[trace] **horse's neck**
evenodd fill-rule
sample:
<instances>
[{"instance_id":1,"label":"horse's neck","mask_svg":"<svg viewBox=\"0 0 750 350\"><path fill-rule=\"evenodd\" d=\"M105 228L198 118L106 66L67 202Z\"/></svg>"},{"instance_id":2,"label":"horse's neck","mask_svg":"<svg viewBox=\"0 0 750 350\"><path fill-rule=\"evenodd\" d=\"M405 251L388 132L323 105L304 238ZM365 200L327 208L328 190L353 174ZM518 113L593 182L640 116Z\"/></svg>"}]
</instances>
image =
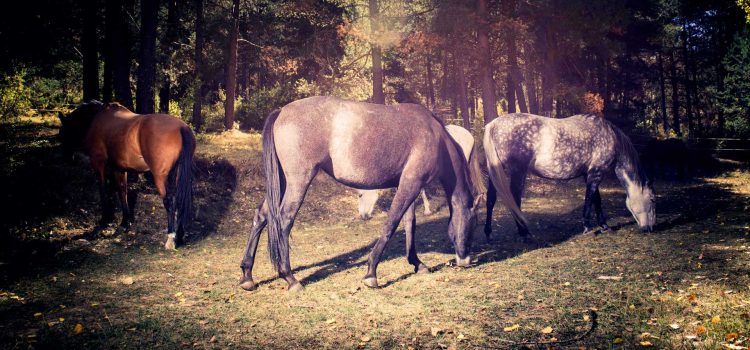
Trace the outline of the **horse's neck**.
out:
<instances>
[{"instance_id":1,"label":"horse's neck","mask_svg":"<svg viewBox=\"0 0 750 350\"><path fill-rule=\"evenodd\" d=\"M446 154L442 155L446 158L440 163L449 165L442 170L443 184L445 186L446 194L450 193L449 201L454 205L460 205L467 201L471 202L471 186L470 186L467 172L461 166L468 161L461 159L464 157L462 151L450 139L446 139Z\"/></svg>"},{"instance_id":2,"label":"horse's neck","mask_svg":"<svg viewBox=\"0 0 750 350\"><path fill-rule=\"evenodd\" d=\"M644 180L638 170L637 164L637 160L626 154L620 154L617 158L617 163L615 167L615 172L621 184L629 195L634 191L640 191L643 187Z\"/></svg>"}]
</instances>

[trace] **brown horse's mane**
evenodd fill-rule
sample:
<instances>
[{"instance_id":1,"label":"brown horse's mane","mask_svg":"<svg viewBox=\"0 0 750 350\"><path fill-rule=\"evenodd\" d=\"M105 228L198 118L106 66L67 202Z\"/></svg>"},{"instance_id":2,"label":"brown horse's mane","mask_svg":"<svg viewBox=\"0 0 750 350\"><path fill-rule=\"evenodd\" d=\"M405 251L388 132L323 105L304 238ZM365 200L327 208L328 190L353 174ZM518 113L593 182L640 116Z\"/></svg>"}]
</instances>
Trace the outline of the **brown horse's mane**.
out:
<instances>
[{"instance_id":1,"label":"brown horse's mane","mask_svg":"<svg viewBox=\"0 0 750 350\"><path fill-rule=\"evenodd\" d=\"M106 104L106 108L109 109L121 110L130 111L128 108L118 102L110 102Z\"/></svg>"}]
</instances>

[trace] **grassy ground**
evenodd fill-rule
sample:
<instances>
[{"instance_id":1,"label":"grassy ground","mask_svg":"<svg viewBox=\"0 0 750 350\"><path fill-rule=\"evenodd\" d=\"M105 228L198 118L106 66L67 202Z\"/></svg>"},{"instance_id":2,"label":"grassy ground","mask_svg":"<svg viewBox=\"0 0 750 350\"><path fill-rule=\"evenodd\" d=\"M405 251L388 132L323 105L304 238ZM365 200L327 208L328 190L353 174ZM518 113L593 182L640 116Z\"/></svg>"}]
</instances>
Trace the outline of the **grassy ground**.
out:
<instances>
[{"instance_id":1,"label":"grassy ground","mask_svg":"<svg viewBox=\"0 0 750 350\"><path fill-rule=\"evenodd\" d=\"M639 234L624 206L624 193L611 178L603 186L604 206L616 231L599 235L581 234L580 216L583 193L581 182L555 183L532 179L523 205L540 243L526 244L517 238L505 210L495 210L495 241L487 243L479 226L475 233L476 266L462 270L447 263L454 255L446 233L447 208L428 218L418 213L417 244L421 259L434 269L430 275L414 275L405 258L403 234L396 234L378 271L382 288L371 291L361 284L367 257L385 216L381 212L368 222L356 220L355 192L321 176L312 186L293 232L292 264L307 290L300 294L285 293L285 283L274 278L262 240L255 275L261 286L256 292L246 292L237 287L242 256L254 209L263 195L258 135L233 132L199 138L196 222L187 246L175 252L163 251L165 217L155 191L142 180L137 223L130 233L116 234L112 227L93 240L78 239L93 230L99 211L93 180L84 161L66 164L54 149L54 122L2 127L2 172L0 182L5 207L0 244L0 348L96 347L139 348L455 348L459 349L520 348L511 342L563 340L575 337L590 328L587 310L596 310L599 325L592 334L564 348L629 349L643 347L691 349L746 348L750 342L750 173L740 170L687 183L657 183L659 229L654 234Z\"/></svg>"}]
</instances>

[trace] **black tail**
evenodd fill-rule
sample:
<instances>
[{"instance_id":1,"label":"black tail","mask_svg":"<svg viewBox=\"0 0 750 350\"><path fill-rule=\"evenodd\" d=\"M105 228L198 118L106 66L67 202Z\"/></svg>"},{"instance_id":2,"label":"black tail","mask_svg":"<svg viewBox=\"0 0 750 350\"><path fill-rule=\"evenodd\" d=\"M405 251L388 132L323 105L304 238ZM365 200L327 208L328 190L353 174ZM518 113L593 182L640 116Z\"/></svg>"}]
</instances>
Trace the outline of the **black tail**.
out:
<instances>
[{"instance_id":1,"label":"black tail","mask_svg":"<svg viewBox=\"0 0 750 350\"><path fill-rule=\"evenodd\" d=\"M520 227L523 232L528 232L528 223L516 202L511 190L510 182L504 169L491 138L488 146L485 142L486 147L485 152L488 162L488 171L490 179L501 199L510 212L516 222Z\"/></svg>"},{"instance_id":2,"label":"black tail","mask_svg":"<svg viewBox=\"0 0 750 350\"><path fill-rule=\"evenodd\" d=\"M262 154L266 180L266 201L268 205L270 219L268 225L268 241L269 255L274 267L278 270L280 265L282 248L288 244L288 240L282 239L282 234L281 219L279 215L281 210L282 192L282 178L283 176L276 151L273 131L273 127L280 113L280 110L275 110L269 114L264 125L262 134L263 144L263 149Z\"/></svg>"},{"instance_id":3,"label":"black tail","mask_svg":"<svg viewBox=\"0 0 750 350\"><path fill-rule=\"evenodd\" d=\"M177 211L177 219L176 224L184 230L192 220L193 216L193 169L194 165L193 160L196 142L193 133L188 127L185 126L180 129L182 140L182 147L177 161L172 171L177 176L170 176L170 181L176 183L169 184L170 188L176 188L175 207Z\"/></svg>"}]
</instances>

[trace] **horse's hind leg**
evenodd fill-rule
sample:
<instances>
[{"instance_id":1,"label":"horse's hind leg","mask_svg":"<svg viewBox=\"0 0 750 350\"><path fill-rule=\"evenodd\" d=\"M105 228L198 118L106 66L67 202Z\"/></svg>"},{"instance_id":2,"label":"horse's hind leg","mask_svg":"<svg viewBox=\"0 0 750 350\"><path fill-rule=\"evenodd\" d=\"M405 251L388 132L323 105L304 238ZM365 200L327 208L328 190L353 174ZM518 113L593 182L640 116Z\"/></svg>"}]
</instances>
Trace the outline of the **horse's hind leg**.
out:
<instances>
[{"instance_id":1,"label":"horse's hind leg","mask_svg":"<svg viewBox=\"0 0 750 350\"><path fill-rule=\"evenodd\" d=\"M240 265L243 275L240 281L240 287L248 291L254 290L258 287L253 280L252 273L258 242L263 229L266 227L267 223L268 209L266 201L264 199L258 209L256 209L253 221L253 226L248 239L244 258Z\"/></svg>"},{"instance_id":2,"label":"horse's hind leg","mask_svg":"<svg viewBox=\"0 0 750 350\"><path fill-rule=\"evenodd\" d=\"M176 249L177 244L176 240L177 236L175 228L176 216L175 189L168 185L168 179L170 175L168 171L153 171L153 175L154 183L160 196L163 200L164 207L167 213L167 240L164 246L167 250L172 250Z\"/></svg>"},{"instance_id":3,"label":"horse's hind leg","mask_svg":"<svg viewBox=\"0 0 750 350\"><path fill-rule=\"evenodd\" d=\"M362 282L369 287L374 288L378 287L377 277L376 272L379 261L387 243L395 231L401 219L409 207L416 199L423 184L415 179L405 179L403 175L395 195L388 213L388 216L384 224L382 233L372 250L368 260L368 270Z\"/></svg>"},{"instance_id":4,"label":"horse's hind leg","mask_svg":"<svg viewBox=\"0 0 750 350\"><path fill-rule=\"evenodd\" d=\"M420 273L425 273L429 272L429 268L421 262L417 255L415 243L415 237L416 217L415 213L416 209L416 205L414 201L406 211L403 218L405 230L407 259L409 263L415 267L415 272Z\"/></svg>"},{"instance_id":5,"label":"horse's hind leg","mask_svg":"<svg viewBox=\"0 0 750 350\"><path fill-rule=\"evenodd\" d=\"M492 232L492 213L497 199L496 196L496 190L491 180L492 179L488 179L488 184L486 202L486 218L485 222L484 231L488 241L490 241L490 236Z\"/></svg>"},{"instance_id":6,"label":"horse's hind leg","mask_svg":"<svg viewBox=\"0 0 750 350\"><path fill-rule=\"evenodd\" d=\"M284 244L279 244L280 255L280 259L278 268L279 276L287 282L289 291L300 291L304 288L293 275L290 267L289 250L289 246L288 242L291 230L293 226L295 218L302 204L308 188L311 182L317 173L317 169L300 170L293 173L285 174L286 184L281 205L281 209L279 213L281 224L281 239L285 241Z\"/></svg>"},{"instance_id":7,"label":"horse's hind leg","mask_svg":"<svg viewBox=\"0 0 750 350\"><path fill-rule=\"evenodd\" d=\"M525 188L527 173L527 168L522 168L520 169L514 169L510 173L510 179L511 191L515 201L519 209L521 208L522 197L524 192ZM516 222L518 233L522 238L527 239L529 235L529 231L525 228L517 223Z\"/></svg>"}]
</instances>

